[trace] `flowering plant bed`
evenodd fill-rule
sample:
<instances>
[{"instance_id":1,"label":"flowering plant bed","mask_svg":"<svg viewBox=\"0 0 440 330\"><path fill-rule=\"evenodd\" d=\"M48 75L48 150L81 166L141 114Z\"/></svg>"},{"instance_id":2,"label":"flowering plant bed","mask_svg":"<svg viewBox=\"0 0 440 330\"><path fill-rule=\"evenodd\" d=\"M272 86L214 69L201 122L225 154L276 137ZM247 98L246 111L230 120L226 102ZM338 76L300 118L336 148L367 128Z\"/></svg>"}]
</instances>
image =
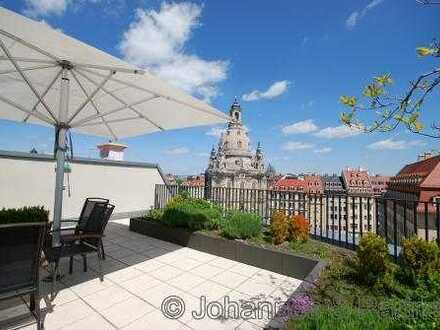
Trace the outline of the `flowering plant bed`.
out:
<instances>
[{"instance_id":1,"label":"flowering plant bed","mask_svg":"<svg viewBox=\"0 0 440 330\"><path fill-rule=\"evenodd\" d=\"M130 230L159 239L198 250L268 270L299 279L308 281L308 276L315 276L319 269L323 268L324 262L319 260L303 256L280 250L274 247L262 246L258 246L243 240L235 240L223 238L214 231L191 231L187 229L169 226L164 224L159 221L143 217L130 219Z\"/></svg>"}]
</instances>

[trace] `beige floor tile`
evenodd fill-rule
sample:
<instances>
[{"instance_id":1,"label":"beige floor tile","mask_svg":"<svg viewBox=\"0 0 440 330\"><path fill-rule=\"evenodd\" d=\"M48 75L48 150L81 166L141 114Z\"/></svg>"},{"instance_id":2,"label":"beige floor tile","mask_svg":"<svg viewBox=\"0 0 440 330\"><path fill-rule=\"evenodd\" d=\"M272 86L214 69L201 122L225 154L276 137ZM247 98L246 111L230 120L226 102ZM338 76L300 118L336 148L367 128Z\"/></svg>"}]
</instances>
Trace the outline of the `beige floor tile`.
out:
<instances>
[{"instance_id":1,"label":"beige floor tile","mask_svg":"<svg viewBox=\"0 0 440 330\"><path fill-rule=\"evenodd\" d=\"M166 281L176 277L182 274L183 272L182 270L172 266L167 265L165 266L160 268L154 271L148 273L149 275L154 277L162 281Z\"/></svg>"},{"instance_id":2,"label":"beige floor tile","mask_svg":"<svg viewBox=\"0 0 440 330\"><path fill-rule=\"evenodd\" d=\"M196 275L188 272L185 272L180 275L168 281L167 282L167 283L180 289L184 291L189 291L195 287L208 280L206 280L206 279Z\"/></svg>"},{"instance_id":3,"label":"beige floor tile","mask_svg":"<svg viewBox=\"0 0 440 330\"><path fill-rule=\"evenodd\" d=\"M63 327L63 330L82 330L86 329L101 330L108 330L117 329L113 326L97 313L93 313L95 314L90 315L85 318L75 322L74 323L67 326Z\"/></svg>"},{"instance_id":4,"label":"beige floor tile","mask_svg":"<svg viewBox=\"0 0 440 330\"><path fill-rule=\"evenodd\" d=\"M145 297L149 297L148 290L163 283L163 282L160 281L147 274L135 278L121 283L119 285L127 290L133 294L143 298Z\"/></svg>"},{"instance_id":5,"label":"beige floor tile","mask_svg":"<svg viewBox=\"0 0 440 330\"><path fill-rule=\"evenodd\" d=\"M267 296L277 288L276 286L266 284L258 282L254 280L247 280L237 287L236 290L237 291L244 293L251 296L251 297L260 296Z\"/></svg>"},{"instance_id":6,"label":"beige floor tile","mask_svg":"<svg viewBox=\"0 0 440 330\"><path fill-rule=\"evenodd\" d=\"M113 324L119 328L121 328L138 319L155 309L151 306L140 299L135 297L132 297L128 299L116 304L102 312L102 315Z\"/></svg>"},{"instance_id":7,"label":"beige floor tile","mask_svg":"<svg viewBox=\"0 0 440 330\"><path fill-rule=\"evenodd\" d=\"M192 259L188 258L180 258L169 264L180 269L186 271L193 269L203 264L202 263L202 262Z\"/></svg>"},{"instance_id":8,"label":"beige floor tile","mask_svg":"<svg viewBox=\"0 0 440 330\"><path fill-rule=\"evenodd\" d=\"M51 312L46 313L44 321L45 329L59 329L68 325L72 324L77 321L82 319L94 313L94 312L87 304L80 300L76 300L71 302L64 304L60 306L56 306Z\"/></svg>"},{"instance_id":9,"label":"beige floor tile","mask_svg":"<svg viewBox=\"0 0 440 330\"><path fill-rule=\"evenodd\" d=\"M107 274L106 273L105 278L117 283L121 283L128 280L138 277L144 274L143 272L133 267L127 267Z\"/></svg>"},{"instance_id":10,"label":"beige floor tile","mask_svg":"<svg viewBox=\"0 0 440 330\"><path fill-rule=\"evenodd\" d=\"M231 291L231 289L211 281L206 281L189 291L190 294L197 298L201 297L202 296L206 297L207 301L215 301L227 294L227 293Z\"/></svg>"},{"instance_id":11,"label":"beige floor tile","mask_svg":"<svg viewBox=\"0 0 440 330\"><path fill-rule=\"evenodd\" d=\"M224 269L220 268L208 264L204 264L202 265L194 268L190 270L190 272L196 275L203 277L207 279L210 279L215 276L224 271Z\"/></svg>"},{"instance_id":12,"label":"beige floor tile","mask_svg":"<svg viewBox=\"0 0 440 330\"><path fill-rule=\"evenodd\" d=\"M286 280L286 276L281 274L276 273L265 270L260 270L262 271L259 271L251 277L251 279L264 284L271 285L279 286Z\"/></svg>"},{"instance_id":13,"label":"beige floor tile","mask_svg":"<svg viewBox=\"0 0 440 330\"><path fill-rule=\"evenodd\" d=\"M132 295L128 291L124 289L117 286L111 286L111 287L101 290L93 294L87 296L83 298L84 300L96 310L100 312L106 309L115 304L128 299Z\"/></svg>"},{"instance_id":14,"label":"beige floor tile","mask_svg":"<svg viewBox=\"0 0 440 330\"><path fill-rule=\"evenodd\" d=\"M166 264L159 262L154 259L150 259L143 262L136 264L134 267L139 270L145 273L148 273L157 270L162 267L166 266Z\"/></svg>"},{"instance_id":15,"label":"beige floor tile","mask_svg":"<svg viewBox=\"0 0 440 330\"><path fill-rule=\"evenodd\" d=\"M235 328L240 324L241 320L235 320L229 319L225 320L221 319L212 319L208 317L198 320L194 319L187 323L188 326L196 330L203 330L207 329L214 330L230 330Z\"/></svg>"},{"instance_id":16,"label":"beige floor tile","mask_svg":"<svg viewBox=\"0 0 440 330\"><path fill-rule=\"evenodd\" d=\"M155 307L159 309L160 309L161 306L165 298L167 298L171 296L175 296L182 297L185 293L182 291L176 288L164 283L161 284L147 290L146 291L143 297L143 299L144 299Z\"/></svg>"},{"instance_id":17,"label":"beige floor tile","mask_svg":"<svg viewBox=\"0 0 440 330\"><path fill-rule=\"evenodd\" d=\"M246 280L249 278L227 270L211 278L211 280L215 282L225 286L229 288L234 289L236 288Z\"/></svg>"},{"instance_id":18,"label":"beige floor tile","mask_svg":"<svg viewBox=\"0 0 440 330\"><path fill-rule=\"evenodd\" d=\"M97 277L97 274L83 273L81 275L71 278L66 279L64 283L76 294L81 297L84 297L114 285L114 283L110 281L106 281L104 276L104 281L100 281L99 277Z\"/></svg>"},{"instance_id":19,"label":"beige floor tile","mask_svg":"<svg viewBox=\"0 0 440 330\"><path fill-rule=\"evenodd\" d=\"M137 320L131 323L127 326L122 329L125 330L133 330L154 329L178 330L181 329L191 329L179 321L167 318L158 310L154 310Z\"/></svg>"},{"instance_id":20,"label":"beige floor tile","mask_svg":"<svg viewBox=\"0 0 440 330\"><path fill-rule=\"evenodd\" d=\"M261 271L261 269L256 267L241 263L238 264L234 266L229 269L230 271L235 272L241 275L245 276L250 277L254 275L259 271Z\"/></svg>"},{"instance_id":21,"label":"beige floor tile","mask_svg":"<svg viewBox=\"0 0 440 330\"><path fill-rule=\"evenodd\" d=\"M224 258L218 257L208 263L210 265L221 268L227 270L231 268L240 264L238 262Z\"/></svg>"}]
</instances>

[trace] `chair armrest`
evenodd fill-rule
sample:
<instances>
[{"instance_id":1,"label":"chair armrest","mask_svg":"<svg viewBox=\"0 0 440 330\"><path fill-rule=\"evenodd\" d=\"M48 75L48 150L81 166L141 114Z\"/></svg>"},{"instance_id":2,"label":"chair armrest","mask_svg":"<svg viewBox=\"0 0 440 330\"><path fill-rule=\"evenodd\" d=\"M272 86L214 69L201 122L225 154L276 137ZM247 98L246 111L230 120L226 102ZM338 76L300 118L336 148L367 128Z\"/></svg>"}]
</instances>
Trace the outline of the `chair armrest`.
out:
<instances>
[{"instance_id":1,"label":"chair armrest","mask_svg":"<svg viewBox=\"0 0 440 330\"><path fill-rule=\"evenodd\" d=\"M79 222L79 219L74 218L72 219L65 219L60 221L61 223L68 222Z\"/></svg>"},{"instance_id":2,"label":"chair armrest","mask_svg":"<svg viewBox=\"0 0 440 330\"><path fill-rule=\"evenodd\" d=\"M70 235L65 235L61 236L61 240L70 242L79 240L83 239L92 238L102 238L102 235L98 234L72 234Z\"/></svg>"}]
</instances>

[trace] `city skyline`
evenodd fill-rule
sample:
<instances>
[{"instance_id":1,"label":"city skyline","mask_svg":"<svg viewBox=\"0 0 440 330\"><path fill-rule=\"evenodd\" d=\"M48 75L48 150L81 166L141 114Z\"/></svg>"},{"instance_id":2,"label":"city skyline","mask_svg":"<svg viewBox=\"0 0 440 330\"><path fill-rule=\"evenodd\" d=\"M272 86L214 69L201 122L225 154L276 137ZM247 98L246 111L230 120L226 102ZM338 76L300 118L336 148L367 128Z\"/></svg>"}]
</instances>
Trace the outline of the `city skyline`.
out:
<instances>
[{"instance_id":1,"label":"city skyline","mask_svg":"<svg viewBox=\"0 0 440 330\"><path fill-rule=\"evenodd\" d=\"M252 10L247 10L247 3L234 3L234 7L224 3L194 1L190 2L132 1L84 1L79 4L61 0L53 1L58 7L39 7L35 1L15 1L1 0L0 5L44 22L66 33L146 68L197 96L209 99L212 105L226 113L235 96L239 97L243 110L244 123L248 127L253 149L260 140L267 162L282 172L340 173L343 167L364 167L375 173L394 175L404 164L415 161L419 153L436 148L437 141L413 135L401 130L388 134L365 135L342 128L337 116L343 109L338 102L339 95L358 93L373 75L390 72L395 80L394 91L403 91L409 80L430 69L433 62L419 59L415 54L415 48L431 41L439 24L434 9L421 6L414 1L402 1L397 5L390 1L343 1L337 4L323 3L319 6L306 4L288 4L279 0L267 5L252 3ZM210 151L223 127L218 126L187 129L120 140L128 146L126 160L156 162L167 172L186 174L203 172L207 165ZM30 130L24 125L0 121L0 149L26 151L34 147L40 152L52 152L51 129L35 126ZM73 134L74 151L77 156L98 156L96 145L106 141L99 138ZM438 98L433 97L426 109L438 107ZM426 120L434 118L432 111L426 111ZM180 23L170 28L169 19ZM96 20L95 11L101 13L100 20ZM367 36L380 34L380 40ZM267 24L260 24L263 14Z\"/></svg>"}]
</instances>

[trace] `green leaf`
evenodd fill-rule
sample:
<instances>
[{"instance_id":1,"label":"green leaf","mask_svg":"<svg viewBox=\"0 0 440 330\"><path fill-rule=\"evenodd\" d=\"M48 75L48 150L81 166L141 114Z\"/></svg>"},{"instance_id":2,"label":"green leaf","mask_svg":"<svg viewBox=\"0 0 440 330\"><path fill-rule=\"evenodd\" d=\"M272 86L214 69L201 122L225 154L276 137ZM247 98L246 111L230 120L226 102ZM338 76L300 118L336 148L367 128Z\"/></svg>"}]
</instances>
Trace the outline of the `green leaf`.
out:
<instances>
[{"instance_id":1,"label":"green leaf","mask_svg":"<svg viewBox=\"0 0 440 330\"><path fill-rule=\"evenodd\" d=\"M363 95L367 97L374 98L375 98L383 94L383 88L378 84L376 82L365 87L364 92L363 90Z\"/></svg>"},{"instance_id":2,"label":"green leaf","mask_svg":"<svg viewBox=\"0 0 440 330\"><path fill-rule=\"evenodd\" d=\"M383 85L391 84L393 82L390 74L383 74L385 75L378 76L374 78L375 82L380 85L385 86Z\"/></svg>"},{"instance_id":3,"label":"green leaf","mask_svg":"<svg viewBox=\"0 0 440 330\"><path fill-rule=\"evenodd\" d=\"M346 106L352 107L356 106L357 102L357 101L356 97L352 96L341 96L340 99L340 103Z\"/></svg>"},{"instance_id":4,"label":"green leaf","mask_svg":"<svg viewBox=\"0 0 440 330\"><path fill-rule=\"evenodd\" d=\"M417 54L421 57L429 56L434 54L435 50L431 48L425 47L418 47L417 49L416 47Z\"/></svg>"}]
</instances>

